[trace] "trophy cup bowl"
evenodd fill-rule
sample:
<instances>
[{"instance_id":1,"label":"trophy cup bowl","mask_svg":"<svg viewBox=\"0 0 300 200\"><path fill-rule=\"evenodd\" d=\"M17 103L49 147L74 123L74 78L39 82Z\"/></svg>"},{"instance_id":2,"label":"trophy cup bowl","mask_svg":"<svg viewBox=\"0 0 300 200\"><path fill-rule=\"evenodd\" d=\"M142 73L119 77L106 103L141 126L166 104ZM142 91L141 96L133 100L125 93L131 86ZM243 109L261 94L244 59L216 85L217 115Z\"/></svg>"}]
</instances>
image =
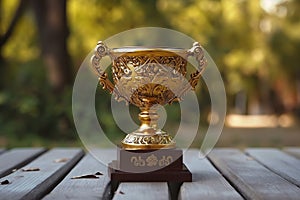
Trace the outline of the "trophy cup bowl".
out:
<instances>
[{"instance_id":1,"label":"trophy cup bowl","mask_svg":"<svg viewBox=\"0 0 300 200\"><path fill-rule=\"evenodd\" d=\"M128 134L121 142L122 148L128 150L145 150L166 149L175 148L175 142L169 134L159 129L157 125L158 116L155 105L159 105L163 106L172 102L181 100L185 93L194 89L198 82L202 72L206 65L206 60L204 56L204 51L197 41L194 43L191 49L160 47L145 47L139 46L133 47L109 48L101 41L99 41L92 56L91 61L92 66L96 71L99 77L99 81L104 88L114 95L117 101L124 101L138 107L141 111L139 115L139 119L141 123L140 127L135 131ZM108 79L108 74L101 67L100 61L105 56L109 56L112 61L111 69L112 73L113 83ZM196 60L198 65L196 71L190 74L189 80L186 79L187 69L187 60L189 56L193 56Z\"/></svg>"}]
</instances>

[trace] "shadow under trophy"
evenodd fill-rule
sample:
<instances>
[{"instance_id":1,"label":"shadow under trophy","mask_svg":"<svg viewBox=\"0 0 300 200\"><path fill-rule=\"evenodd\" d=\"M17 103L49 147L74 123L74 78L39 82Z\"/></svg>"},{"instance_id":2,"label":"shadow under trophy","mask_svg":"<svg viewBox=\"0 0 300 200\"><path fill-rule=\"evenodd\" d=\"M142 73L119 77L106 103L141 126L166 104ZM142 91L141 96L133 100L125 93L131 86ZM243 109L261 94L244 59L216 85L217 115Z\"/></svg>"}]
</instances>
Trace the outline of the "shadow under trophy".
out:
<instances>
[{"instance_id":1,"label":"shadow under trophy","mask_svg":"<svg viewBox=\"0 0 300 200\"><path fill-rule=\"evenodd\" d=\"M188 182L192 181L192 174L183 163L183 154L181 149L176 148L176 143L169 134L158 128L157 121L159 117L156 111L156 105L164 106L175 101L180 101L182 96L187 92L194 89L198 82L202 72L206 65L206 60L204 56L204 51L197 41L194 43L191 49L159 47L151 47L141 46L116 48L110 49L101 40L97 45L91 60L92 67L96 70L100 82L104 89L107 89L119 101L123 100L138 107L141 111L139 117L141 124L137 130L127 135L121 142L121 148L118 148L118 155L117 160L112 161L109 166L109 172L111 181L116 182L148 182ZM108 75L101 67L100 61L104 56L109 56L112 61L111 70L114 84L108 79ZM189 56L193 56L197 62L198 66L195 72L191 73L189 81L186 79L187 69L187 60Z\"/></svg>"}]
</instances>

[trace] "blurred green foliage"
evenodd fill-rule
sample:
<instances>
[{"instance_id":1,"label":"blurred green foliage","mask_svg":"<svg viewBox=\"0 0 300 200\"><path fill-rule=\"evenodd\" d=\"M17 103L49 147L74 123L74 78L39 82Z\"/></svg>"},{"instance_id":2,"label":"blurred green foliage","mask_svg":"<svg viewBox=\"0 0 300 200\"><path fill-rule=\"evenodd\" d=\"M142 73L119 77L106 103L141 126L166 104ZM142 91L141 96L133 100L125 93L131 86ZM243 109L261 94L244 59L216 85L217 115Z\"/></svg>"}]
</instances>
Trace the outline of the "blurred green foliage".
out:
<instances>
[{"instance_id":1,"label":"blurred green foliage","mask_svg":"<svg viewBox=\"0 0 300 200\"><path fill-rule=\"evenodd\" d=\"M77 70L84 58L94 47L98 40L103 40L112 35L133 28L148 26L153 26L171 28L185 33L201 43L211 55L222 73L225 84L229 102L228 106L230 111L235 111L235 99L237 94L241 92L245 93L247 97L247 105L257 101L263 107L269 108L261 112L281 112L272 100L277 99L284 112L299 111L299 105L300 71L299 63L300 41L300 1L296 0L282 1L268 10L262 7L262 1L258 0L247 1L233 0L143 0L113 0L109 1L99 0L68 0L67 9L70 34L68 40L68 49L72 58L74 69ZM40 57L35 20L32 12L29 8L17 25L15 32L2 50L4 61L0 66L0 145L36 145L32 141L24 138L45 138L68 143L76 138L71 111L71 86L67 87L63 93L57 94L53 93L46 75L47 72ZM107 106L110 102L110 95L103 91L98 91L101 98L97 103L97 109L101 110L99 120L109 132L115 133L120 131L115 125ZM19 0L1 0L0 33L4 32L7 27ZM202 88L197 90L203 112L207 114L209 110L208 92L202 82ZM178 121L178 109L171 109L167 107L170 124ZM12 143L4 138L16 138L24 143ZM206 121L206 115L202 115L202 121ZM244 113L252 113L247 109Z\"/></svg>"}]
</instances>

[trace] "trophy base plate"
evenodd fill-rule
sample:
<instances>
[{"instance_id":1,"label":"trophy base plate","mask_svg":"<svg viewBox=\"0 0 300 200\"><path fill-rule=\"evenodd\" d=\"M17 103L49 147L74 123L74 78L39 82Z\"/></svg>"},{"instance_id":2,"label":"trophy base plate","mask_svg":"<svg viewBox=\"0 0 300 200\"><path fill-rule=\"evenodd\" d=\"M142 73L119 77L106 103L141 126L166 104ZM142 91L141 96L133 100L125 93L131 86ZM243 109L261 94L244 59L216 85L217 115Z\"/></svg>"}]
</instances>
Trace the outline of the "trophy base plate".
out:
<instances>
[{"instance_id":1,"label":"trophy base plate","mask_svg":"<svg viewBox=\"0 0 300 200\"><path fill-rule=\"evenodd\" d=\"M117 165L117 161L114 161L109 164L109 175L111 179L112 182L118 182L116 183L123 182L176 182L180 183L185 182L192 182L192 174L184 164L182 165L182 169L172 170L164 170L164 169L151 172L138 173L128 172L124 172L120 170L116 170L115 168Z\"/></svg>"},{"instance_id":2,"label":"trophy base plate","mask_svg":"<svg viewBox=\"0 0 300 200\"><path fill-rule=\"evenodd\" d=\"M183 163L183 157L182 150L174 148L174 149L147 150L132 150L118 149L118 158L110 163L108 167L108 171L112 182L175 182L179 183L192 181L192 174L189 170Z\"/></svg>"}]
</instances>

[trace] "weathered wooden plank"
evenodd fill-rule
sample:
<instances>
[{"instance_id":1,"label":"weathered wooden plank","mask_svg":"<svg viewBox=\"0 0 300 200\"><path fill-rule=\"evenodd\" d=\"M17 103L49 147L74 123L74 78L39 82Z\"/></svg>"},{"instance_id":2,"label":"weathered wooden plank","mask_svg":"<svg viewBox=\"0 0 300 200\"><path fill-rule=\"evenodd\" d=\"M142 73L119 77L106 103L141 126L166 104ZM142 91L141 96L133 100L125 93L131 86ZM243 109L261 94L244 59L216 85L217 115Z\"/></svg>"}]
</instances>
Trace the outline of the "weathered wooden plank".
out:
<instances>
[{"instance_id":1,"label":"weathered wooden plank","mask_svg":"<svg viewBox=\"0 0 300 200\"><path fill-rule=\"evenodd\" d=\"M84 153L81 149L70 149L58 148L50 151L46 153L39 157L35 160L23 167L23 169L37 168L39 171L24 171L21 169L7 176L0 179L0 181L8 180L10 184L4 185L0 185L0 199L8 199L12 200L17 199L39 199L49 192L78 161L82 157ZM61 158L65 158L65 162L56 162L56 160Z\"/></svg>"},{"instance_id":2,"label":"weathered wooden plank","mask_svg":"<svg viewBox=\"0 0 300 200\"><path fill-rule=\"evenodd\" d=\"M234 149L216 149L209 154L209 158L213 163L219 170L233 185L246 199L299 199L300 193L300 188L284 179L278 175L269 170L260 164L255 160L239 151Z\"/></svg>"},{"instance_id":3,"label":"weathered wooden plank","mask_svg":"<svg viewBox=\"0 0 300 200\"><path fill-rule=\"evenodd\" d=\"M192 199L244 199L240 195L225 179L213 166L207 159L200 159L200 154L199 150L189 150L184 156L184 162L188 168L189 168L193 175L193 182L187 182L182 184L179 194L179 199L187 200Z\"/></svg>"},{"instance_id":4,"label":"weathered wooden plank","mask_svg":"<svg viewBox=\"0 0 300 200\"><path fill-rule=\"evenodd\" d=\"M128 200L126 199L135 200L154 200L152 199L159 200L165 200L169 199L168 188L167 183L163 182L154 182L142 183L144 182L138 183L132 182L130 183L121 183L118 188L114 195L114 196L113 200Z\"/></svg>"},{"instance_id":5,"label":"weathered wooden plank","mask_svg":"<svg viewBox=\"0 0 300 200\"><path fill-rule=\"evenodd\" d=\"M300 159L300 148L298 147L289 147L282 149L289 154L299 159Z\"/></svg>"},{"instance_id":6,"label":"weathered wooden plank","mask_svg":"<svg viewBox=\"0 0 300 200\"><path fill-rule=\"evenodd\" d=\"M17 148L8 151L0 155L0 178L7 175L11 173L13 169L17 169L23 166L40 155L47 150L43 148Z\"/></svg>"},{"instance_id":7,"label":"weathered wooden plank","mask_svg":"<svg viewBox=\"0 0 300 200\"><path fill-rule=\"evenodd\" d=\"M97 199L102 199L105 192L110 192L110 189L106 190L107 186L110 181L107 168L104 164L101 163L89 154L87 154L72 170L64 179L59 185L55 187L53 191L44 198L45 200L56 199L64 200L65 199L79 200L86 199L84 200ZM104 175L97 175L98 178L90 178L76 179L72 179L72 177L86 175L94 175L97 171ZM110 150L98 150L99 154L101 153L107 156L108 158L113 156L112 154L116 153L116 151ZM94 153L98 153L95 150Z\"/></svg>"},{"instance_id":8,"label":"weathered wooden plank","mask_svg":"<svg viewBox=\"0 0 300 200\"><path fill-rule=\"evenodd\" d=\"M260 163L272 171L291 182L299 186L300 186L300 160L281 151L277 149L267 148L249 148L251 149L246 149L246 153L257 160Z\"/></svg>"}]
</instances>

